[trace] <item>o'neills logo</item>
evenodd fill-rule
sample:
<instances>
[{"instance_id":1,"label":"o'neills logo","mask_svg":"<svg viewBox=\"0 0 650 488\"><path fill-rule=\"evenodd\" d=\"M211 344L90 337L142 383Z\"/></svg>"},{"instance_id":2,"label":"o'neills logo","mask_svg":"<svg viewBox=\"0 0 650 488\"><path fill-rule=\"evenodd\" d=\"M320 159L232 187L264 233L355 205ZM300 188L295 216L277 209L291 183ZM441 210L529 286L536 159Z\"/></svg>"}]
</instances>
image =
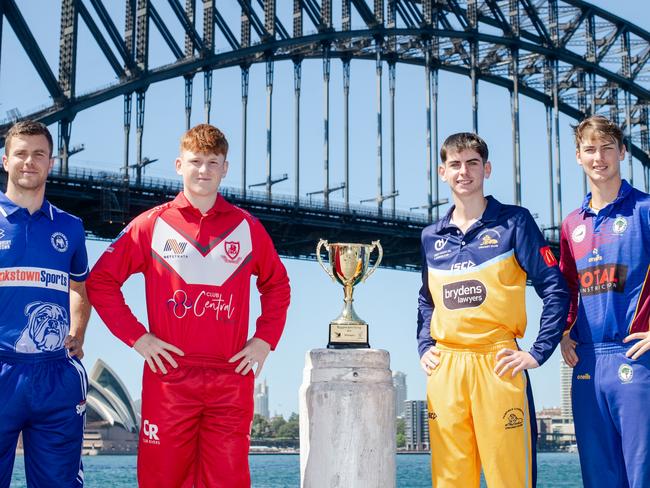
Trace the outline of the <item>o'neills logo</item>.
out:
<instances>
[{"instance_id":1,"label":"o'neills logo","mask_svg":"<svg viewBox=\"0 0 650 488\"><path fill-rule=\"evenodd\" d=\"M478 307L485 301L487 292L485 285L477 280L468 280L447 284L443 286L443 302L446 308L452 310L465 308Z\"/></svg>"},{"instance_id":2,"label":"o'neills logo","mask_svg":"<svg viewBox=\"0 0 650 488\"><path fill-rule=\"evenodd\" d=\"M580 289L581 294L586 295L594 295L607 292L623 292L625 287L628 267L624 265L616 264L605 264L584 269L579 273Z\"/></svg>"}]
</instances>

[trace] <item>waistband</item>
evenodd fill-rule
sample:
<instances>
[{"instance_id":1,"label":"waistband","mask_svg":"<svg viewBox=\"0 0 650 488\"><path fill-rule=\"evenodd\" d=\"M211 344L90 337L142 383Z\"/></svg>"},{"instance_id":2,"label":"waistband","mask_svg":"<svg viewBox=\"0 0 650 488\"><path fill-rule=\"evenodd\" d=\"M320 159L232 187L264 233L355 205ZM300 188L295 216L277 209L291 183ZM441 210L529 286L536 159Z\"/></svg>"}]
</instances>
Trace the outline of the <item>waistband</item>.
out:
<instances>
[{"instance_id":1,"label":"waistband","mask_svg":"<svg viewBox=\"0 0 650 488\"><path fill-rule=\"evenodd\" d=\"M437 341L435 347L442 351L448 351L456 353L468 353L485 354L494 353L504 348L518 349L517 342L513 339L487 344L460 344L444 343Z\"/></svg>"},{"instance_id":2,"label":"waistband","mask_svg":"<svg viewBox=\"0 0 650 488\"><path fill-rule=\"evenodd\" d=\"M628 343L616 342L588 343L579 343L576 347L576 351L583 354L586 353L590 353L600 355L608 354L625 353L638 341L632 341Z\"/></svg>"},{"instance_id":3,"label":"waistband","mask_svg":"<svg viewBox=\"0 0 650 488\"><path fill-rule=\"evenodd\" d=\"M201 367L209 369L217 369L227 371L234 371L241 360L232 363L228 363L228 359L220 357L199 355L187 355L183 356L173 355L174 358L179 365L180 366L188 366Z\"/></svg>"},{"instance_id":4,"label":"waistband","mask_svg":"<svg viewBox=\"0 0 650 488\"><path fill-rule=\"evenodd\" d=\"M9 351L0 351L0 361L12 363L36 363L59 360L69 357L68 350L64 348L56 351L52 351L36 353L25 353Z\"/></svg>"}]
</instances>

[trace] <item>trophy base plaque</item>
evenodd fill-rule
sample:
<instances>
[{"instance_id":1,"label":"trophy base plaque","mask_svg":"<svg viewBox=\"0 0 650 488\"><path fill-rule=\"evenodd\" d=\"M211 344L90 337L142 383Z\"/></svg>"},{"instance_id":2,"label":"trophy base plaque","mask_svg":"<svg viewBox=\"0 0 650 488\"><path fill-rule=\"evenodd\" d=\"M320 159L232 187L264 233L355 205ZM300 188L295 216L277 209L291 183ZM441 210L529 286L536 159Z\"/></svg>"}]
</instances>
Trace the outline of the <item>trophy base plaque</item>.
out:
<instances>
[{"instance_id":1,"label":"trophy base plaque","mask_svg":"<svg viewBox=\"0 0 650 488\"><path fill-rule=\"evenodd\" d=\"M368 340L368 325L365 323L337 323L331 322L329 328L329 339L327 347L329 349L362 348L370 348Z\"/></svg>"}]
</instances>

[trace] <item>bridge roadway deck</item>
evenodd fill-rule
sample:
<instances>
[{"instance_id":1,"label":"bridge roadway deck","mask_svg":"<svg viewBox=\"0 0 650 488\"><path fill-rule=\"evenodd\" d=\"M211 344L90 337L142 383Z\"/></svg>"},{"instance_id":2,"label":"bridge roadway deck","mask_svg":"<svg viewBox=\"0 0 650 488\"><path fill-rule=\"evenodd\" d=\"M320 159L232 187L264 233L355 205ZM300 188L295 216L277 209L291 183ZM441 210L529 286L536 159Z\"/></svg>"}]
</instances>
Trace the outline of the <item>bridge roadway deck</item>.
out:
<instances>
[{"instance_id":1,"label":"bridge roadway deck","mask_svg":"<svg viewBox=\"0 0 650 488\"><path fill-rule=\"evenodd\" d=\"M271 236L280 255L284 257L315 260L315 248L320 237L332 242L356 242L367 243L380 239L384 252L382 267L411 271L420 271L420 233L428 223L427 216L413 212L385 210L380 214L376 208L332 202L327 208L322 201L313 202L306 198L272 195L270 200L265 192L243 191L226 187L219 189L228 201L247 210L260 219ZM144 177L140 186L125 180L117 173L76 168L71 168L66 176L54 170L48 179L46 196L54 205L82 218L89 238L113 239L130 220L142 212L175 197L182 188L181 181L158 178ZM1 187L5 188L6 174L3 170L0 174ZM559 244L553 241L552 248L559 257Z\"/></svg>"}]
</instances>

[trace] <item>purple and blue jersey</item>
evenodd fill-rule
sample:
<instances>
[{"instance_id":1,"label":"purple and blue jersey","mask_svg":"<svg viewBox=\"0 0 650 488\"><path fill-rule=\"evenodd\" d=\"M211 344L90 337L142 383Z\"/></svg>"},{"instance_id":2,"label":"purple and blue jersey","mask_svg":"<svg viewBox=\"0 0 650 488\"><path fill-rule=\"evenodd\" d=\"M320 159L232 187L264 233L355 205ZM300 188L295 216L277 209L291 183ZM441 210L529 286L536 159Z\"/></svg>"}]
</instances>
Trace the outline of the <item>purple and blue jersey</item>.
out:
<instances>
[{"instance_id":1,"label":"purple and blue jersey","mask_svg":"<svg viewBox=\"0 0 650 488\"><path fill-rule=\"evenodd\" d=\"M644 488L650 486L650 424L645 421L644 414L650 401L650 351L636 359L628 358L626 353L634 342L622 343L623 339L631 333L648 331L650 312L648 273L650 266L650 195L637 190L623 180L616 199L598 212L590 208L591 194L587 195L581 207L567 216L561 228L561 268L567 280L571 294L571 306L567 323L571 338L578 342L576 349L578 361L572 372L572 408L584 486L588 488L618 487L623 488Z\"/></svg>"},{"instance_id":2,"label":"purple and blue jersey","mask_svg":"<svg viewBox=\"0 0 650 488\"><path fill-rule=\"evenodd\" d=\"M630 333L647 331L650 315L650 284L648 278L650 259L650 195L635 189L623 180L617 198L598 213L590 209L591 194L587 195L581 207L568 215L562 224L561 235L561 256L560 267L567 280L571 294L571 303L567 326L570 330L571 338L580 343L620 342Z\"/></svg>"},{"instance_id":3,"label":"purple and blue jersey","mask_svg":"<svg viewBox=\"0 0 650 488\"><path fill-rule=\"evenodd\" d=\"M27 210L16 205L0 192L0 303L4 304L0 309L0 352L40 353L60 350L70 329L70 315L69 296L70 280L84 281L88 273L88 264L83 226L81 220L55 207L45 199L40 209L30 215Z\"/></svg>"}]
</instances>

